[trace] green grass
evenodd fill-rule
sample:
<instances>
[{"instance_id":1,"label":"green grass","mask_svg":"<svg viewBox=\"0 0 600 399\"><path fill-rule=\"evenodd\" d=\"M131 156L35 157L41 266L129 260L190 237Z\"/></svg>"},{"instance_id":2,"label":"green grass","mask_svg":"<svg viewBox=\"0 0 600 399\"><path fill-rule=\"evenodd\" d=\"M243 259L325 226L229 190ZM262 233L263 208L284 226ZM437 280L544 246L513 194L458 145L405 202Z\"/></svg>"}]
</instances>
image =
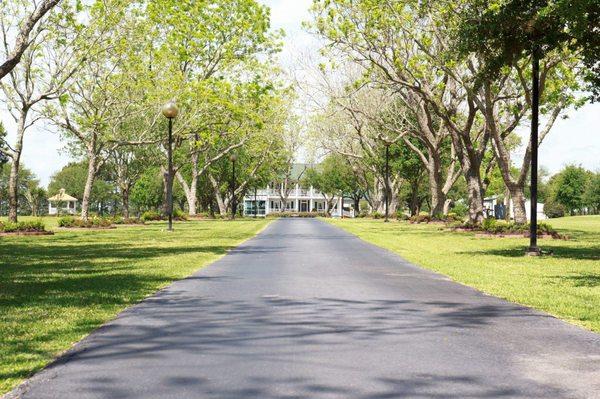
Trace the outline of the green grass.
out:
<instances>
[{"instance_id":1,"label":"green grass","mask_svg":"<svg viewBox=\"0 0 600 399\"><path fill-rule=\"evenodd\" d=\"M553 256L525 257L524 252L528 244L528 238L480 238L471 233L450 232L442 230L440 225L412 225L406 222L392 222L387 224L380 220L355 219L329 220L333 224L342 228L373 244L392 250L410 261L423 267L443 274L458 282L474 287L486 293L542 310L560 318L600 333L600 216L581 216L549 220L549 224L572 238L568 241L549 239L538 240L542 249L554 251Z\"/></svg>"},{"instance_id":2,"label":"green grass","mask_svg":"<svg viewBox=\"0 0 600 399\"><path fill-rule=\"evenodd\" d=\"M241 242L254 235L268 224L268 220L238 220L233 221L207 221L176 223L174 233L166 233L164 223L99 231L59 231L53 236L0 237L0 395L15 386L24 379L47 364L55 357L122 310L164 287L174 280L183 278L218 258ZM45 218L48 228L56 228L56 218Z\"/></svg>"}]
</instances>

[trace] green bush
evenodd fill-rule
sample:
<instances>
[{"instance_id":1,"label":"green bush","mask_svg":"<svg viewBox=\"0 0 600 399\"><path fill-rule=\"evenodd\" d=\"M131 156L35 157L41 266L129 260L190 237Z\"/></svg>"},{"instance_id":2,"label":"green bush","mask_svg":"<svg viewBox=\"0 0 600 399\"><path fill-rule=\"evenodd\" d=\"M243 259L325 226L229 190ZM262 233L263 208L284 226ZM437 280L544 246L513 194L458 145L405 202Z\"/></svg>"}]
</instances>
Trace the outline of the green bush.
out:
<instances>
[{"instance_id":1,"label":"green bush","mask_svg":"<svg viewBox=\"0 0 600 399\"><path fill-rule=\"evenodd\" d=\"M468 206L462 202L458 202L454 204L454 205L451 209L453 213L457 215L458 217L463 218L468 214Z\"/></svg>"},{"instance_id":2,"label":"green bush","mask_svg":"<svg viewBox=\"0 0 600 399\"><path fill-rule=\"evenodd\" d=\"M157 212L153 210L149 210L149 211L144 212L141 217L142 220L146 222L149 221L155 221L162 220L163 218L160 213Z\"/></svg>"},{"instance_id":3,"label":"green bush","mask_svg":"<svg viewBox=\"0 0 600 399\"><path fill-rule=\"evenodd\" d=\"M71 216L64 216L58 219L58 226L61 227L72 227L74 226L76 221L75 217Z\"/></svg>"},{"instance_id":4,"label":"green bush","mask_svg":"<svg viewBox=\"0 0 600 399\"><path fill-rule=\"evenodd\" d=\"M371 216L374 219L381 219L385 217L385 215L379 212L376 211L372 213Z\"/></svg>"},{"instance_id":5,"label":"green bush","mask_svg":"<svg viewBox=\"0 0 600 399\"><path fill-rule=\"evenodd\" d=\"M90 228L97 227L95 228L109 227L113 225L113 220L109 218L99 217L94 217L90 218L86 221L72 216L61 217L58 221L58 226L68 228Z\"/></svg>"},{"instance_id":6,"label":"green bush","mask_svg":"<svg viewBox=\"0 0 600 399\"><path fill-rule=\"evenodd\" d=\"M187 221L188 219L188 214L179 209L174 209L173 212L173 219L179 221Z\"/></svg>"},{"instance_id":7,"label":"green bush","mask_svg":"<svg viewBox=\"0 0 600 399\"><path fill-rule=\"evenodd\" d=\"M555 218L562 217L564 216L566 212L566 208L561 204L553 200L548 200L544 205L544 214L549 218Z\"/></svg>"},{"instance_id":8,"label":"green bush","mask_svg":"<svg viewBox=\"0 0 600 399\"><path fill-rule=\"evenodd\" d=\"M488 231L493 230L495 227L497 222L495 218L485 218L482 224L482 229Z\"/></svg>"},{"instance_id":9,"label":"green bush","mask_svg":"<svg viewBox=\"0 0 600 399\"><path fill-rule=\"evenodd\" d=\"M409 216L404 213L404 211L400 210L396 212L396 219L399 220L409 220L410 218Z\"/></svg>"},{"instance_id":10,"label":"green bush","mask_svg":"<svg viewBox=\"0 0 600 399\"><path fill-rule=\"evenodd\" d=\"M429 223L433 220L432 219L427 212L421 212L417 215L413 216L409 219L411 223Z\"/></svg>"},{"instance_id":11,"label":"green bush","mask_svg":"<svg viewBox=\"0 0 600 399\"><path fill-rule=\"evenodd\" d=\"M46 231L44 223L41 221L26 221L24 222L19 222L15 223L11 222L0 222L0 232L4 232L8 233L13 232L44 232Z\"/></svg>"}]
</instances>

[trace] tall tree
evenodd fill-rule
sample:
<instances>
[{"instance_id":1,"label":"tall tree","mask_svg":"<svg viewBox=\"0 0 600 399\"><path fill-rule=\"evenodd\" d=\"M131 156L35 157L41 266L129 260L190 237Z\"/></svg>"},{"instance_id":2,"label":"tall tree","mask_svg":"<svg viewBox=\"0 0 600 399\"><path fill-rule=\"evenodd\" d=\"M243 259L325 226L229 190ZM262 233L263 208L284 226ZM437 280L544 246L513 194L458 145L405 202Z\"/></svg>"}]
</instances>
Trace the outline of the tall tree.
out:
<instances>
[{"instance_id":1,"label":"tall tree","mask_svg":"<svg viewBox=\"0 0 600 399\"><path fill-rule=\"evenodd\" d=\"M4 51L2 55L4 59L0 65L0 80L13 70L19 63L23 55L32 42L30 38L31 33L36 27L48 12L58 4L61 0L44 0L38 3L34 1L11 0L0 2L0 15L6 16L11 15L19 17L8 19L1 18L0 25L4 39L3 44ZM8 40L13 37L15 38L14 44L10 45Z\"/></svg>"},{"instance_id":2,"label":"tall tree","mask_svg":"<svg viewBox=\"0 0 600 399\"><path fill-rule=\"evenodd\" d=\"M40 110L44 102L58 98L63 92L67 83L76 70L81 66L82 62L74 59L74 54L82 43L80 39L83 32L82 26L76 22L78 13L74 5L67 1L55 8L39 21L38 25L29 35L29 45L22 55L21 60L0 84L3 96L2 100L6 105L16 127L14 142L5 153L11 160L11 175L9 193L9 219L16 222L18 202L17 195L18 180L25 133L31 127L42 118ZM19 15L1 14L0 24L5 25L9 19L16 19ZM8 39L4 36L5 51L8 51L7 45ZM86 40L86 50L89 45Z\"/></svg>"}]
</instances>

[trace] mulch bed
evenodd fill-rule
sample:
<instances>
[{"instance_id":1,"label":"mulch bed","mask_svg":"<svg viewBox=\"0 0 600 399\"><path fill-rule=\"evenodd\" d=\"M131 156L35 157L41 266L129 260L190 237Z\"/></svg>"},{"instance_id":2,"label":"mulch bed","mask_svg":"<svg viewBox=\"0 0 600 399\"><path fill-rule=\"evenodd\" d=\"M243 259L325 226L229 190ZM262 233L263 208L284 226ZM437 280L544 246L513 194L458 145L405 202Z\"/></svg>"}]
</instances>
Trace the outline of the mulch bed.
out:
<instances>
[{"instance_id":1,"label":"mulch bed","mask_svg":"<svg viewBox=\"0 0 600 399\"><path fill-rule=\"evenodd\" d=\"M107 227L58 227L59 230L68 231L93 231L106 230L115 229L118 227L114 226L109 226Z\"/></svg>"},{"instance_id":2,"label":"mulch bed","mask_svg":"<svg viewBox=\"0 0 600 399\"><path fill-rule=\"evenodd\" d=\"M0 232L0 236L39 236L54 235L54 231L17 231L13 232Z\"/></svg>"}]
</instances>

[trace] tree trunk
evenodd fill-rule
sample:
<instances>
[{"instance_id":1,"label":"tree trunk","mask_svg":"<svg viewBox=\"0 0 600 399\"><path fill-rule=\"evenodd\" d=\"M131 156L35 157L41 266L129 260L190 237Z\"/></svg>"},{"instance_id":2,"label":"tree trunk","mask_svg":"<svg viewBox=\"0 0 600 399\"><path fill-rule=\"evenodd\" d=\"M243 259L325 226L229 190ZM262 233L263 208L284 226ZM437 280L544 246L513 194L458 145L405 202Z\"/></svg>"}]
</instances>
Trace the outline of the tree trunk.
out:
<instances>
[{"instance_id":1,"label":"tree trunk","mask_svg":"<svg viewBox=\"0 0 600 399\"><path fill-rule=\"evenodd\" d=\"M125 219L129 219L130 217L129 202L129 188L122 188L122 204L123 216Z\"/></svg>"},{"instance_id":2,"label":"tree trunk","mask_svg":"<svg viewBox=\"0 0 600 399\"><path fill-rule=\"evenodd\" d=\"M13 153L11 157L12 161L9 180L9 190L8 194L9 198L9 206L8 219L12 222L17 222L18 216L18 198L19 178L20 160L22 153L23 141L25 130L25 122L27 115L27 111L22 111L17 127L17 135Z\"/></svg>"},{"instance_id":3,"label":"tree trunk","mask_svg":"<svg viewBox=\"0 0 600 399\"><path fill-rule=\"evenodd\" d=\"M515 223L523 224L527 224L527 218L524 192L523 188L518 185L512 185L509 189L513 204L514 219Z\"/></svg>"},{"instance_id":4,"label":"tree trunk","mask_svg":"<svg viewBox=\"0 0 600 399\"><path fill-rule=\"evenodd\" d=\"M81 211L81 220L87 221L89 217L89 206L91 194L92 189L96 174L97 162L97 156L90 151L88 151L88 168L85 186L82 200Z\"/></svg>"},{"instance_id":5,"label":"tree trunk","mask_svg":"<svg viewBox=\"0 0 600 399\"><path fill-rule=\"evenodd\" d=\"M9 207L8 218L10 222L17 222L18 206L18 185L19 155L13 158L11 166L9 181Z\"/></svg>"},{"instance_id":6,"label":"tree trunk","mask_svg":"<svg viewBox=\"0 0 600 399\"><path fill-rule=\"evenodd\" d=\"M479 171L473 170L473 168L468 168L466 174L469 208L469 221L472 223L478 224L482 223L484 219L483 200L483 194L482 183L480 178Z\"/></svg>"},{"instance_id":7,"label":"tree trunk","mask_svg":"<svg viewBox=\"0 0 600 399\"><path fill-rule=\"evenodd\" d=\"M448 199L446 199L443 206L443 213L444 215L448 215L450 211L450 207L452 203L452 200Z\"/></svg>"},{"instance_id":8,"label":"tree trunk","mask_svg":"<svg viewBox=\"0 0 600 399\"><path fill-rule=\"evenodd\" d=\"M426 167L429 175L430 187L430 193L431 203L430 216L434 216L441 215L444 211L444 203L446 199L446 195L443 191L442 175L441 170L442 165L441 164L440 154L434 154L429 151L429 163Z\"/></svg>"},{"instance_id":9,"label":"tree trunk","mask_svg":"<svg viewBox=\"0 0 600 399\"><path fill-rule=\"evenodd\" d=\"M354 203L354 207L355 213L357 216L360 212L360 197L357 197L353 198Z\"/></svg>"}]
</instances>

